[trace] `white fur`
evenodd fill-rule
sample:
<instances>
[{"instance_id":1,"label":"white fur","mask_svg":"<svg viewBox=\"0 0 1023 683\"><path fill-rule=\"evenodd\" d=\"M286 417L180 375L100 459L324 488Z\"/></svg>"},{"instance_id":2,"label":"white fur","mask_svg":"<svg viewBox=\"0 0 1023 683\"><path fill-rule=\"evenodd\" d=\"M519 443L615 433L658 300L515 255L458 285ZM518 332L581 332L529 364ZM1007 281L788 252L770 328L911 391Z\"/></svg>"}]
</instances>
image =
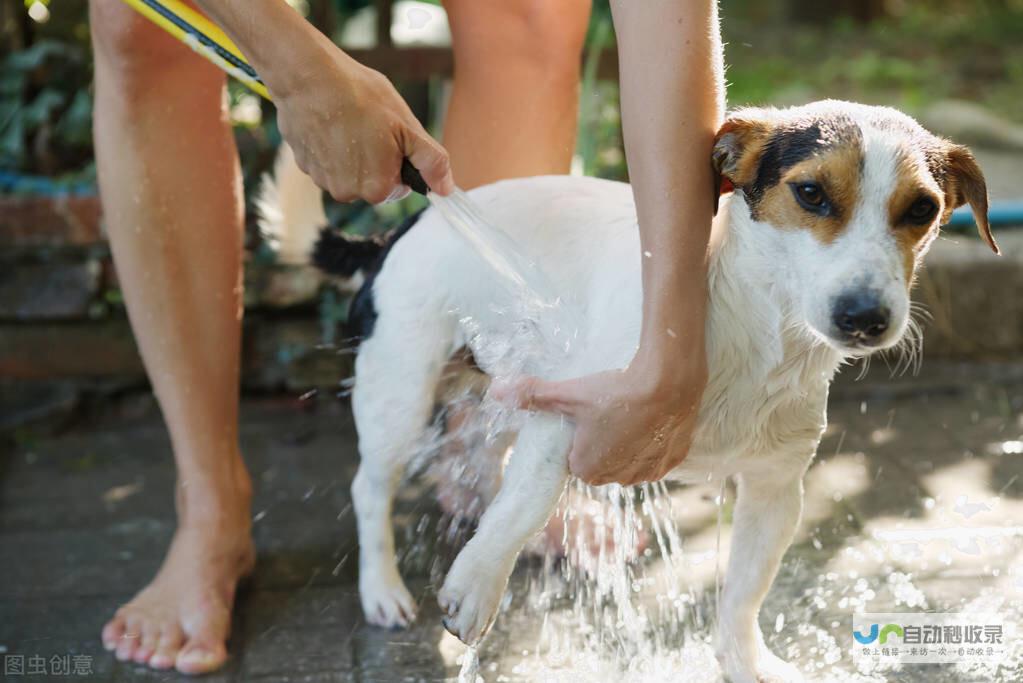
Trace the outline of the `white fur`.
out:
<instances>
[{"instance_id":1,"label":"white fur","mask_svg":"<svg viewBox=\"0 0 1023 683\"><path fill-rule=\"evenodd\" d=\"M302 172L295 161L293 152L287 144L281 144L272 174L263 176L260 192L256 202L261 235L277 253L278 262L292 265L309 263L309 249L316 239L321 228L327 225L322 199L322 191L309 176Z\"/></svg>"},{"instance_id":2,"label":"white fur","mask_svg":"<svg viewBox=\"0 0 1023 683\"><path fill-rule=\"evenodd\" d=\"M710 263L707 338L709 374L691 452L672 476L689 482L738 478L733 544L719 615L718 649L724 670L732 681L796 680L798 673L767 650L757 622L758 611L796 529L802 508L802 477L814 455L825 425L829 381L844 358L858 353L829 337L831 302L849 288L862 285L880 288L894 320L882 347L897 343L909 318L908 287L885 211L893 186L900 136L863 125L865 158L861 197L844 235L825 245L806 232L754 221L742 196L724 197L714 228L722 237ZM356 361L356 381L352 399L362 461L352 489L361 545L360 590L368 621L385 626L405 625L412 615L412 602L397 570L391 521L391 500L430 417L438 379L447 358L461 346L470 346L483 370L493 373L496 366L478 340L515 337L514 293L493 283L492 274L435 210L427 210L414 228L395 244L376 279L373 294L378 318ZM589 178L543 177L500 182L470 192L487 218L506 230L581 315L582 325L569 353L554 363L541 353L529 359L524 370L548 378L565 378L627 365L637 347L641 320L641 256L633 197L628 185ZM481 519L477 533L459 554L438 596L450 631L468 643L483 636L493 619L522 544L544 527L568 480L567 457L573 426L554 415L531 414L525 419L498 495Z\"/></svg>"}]
</instances>

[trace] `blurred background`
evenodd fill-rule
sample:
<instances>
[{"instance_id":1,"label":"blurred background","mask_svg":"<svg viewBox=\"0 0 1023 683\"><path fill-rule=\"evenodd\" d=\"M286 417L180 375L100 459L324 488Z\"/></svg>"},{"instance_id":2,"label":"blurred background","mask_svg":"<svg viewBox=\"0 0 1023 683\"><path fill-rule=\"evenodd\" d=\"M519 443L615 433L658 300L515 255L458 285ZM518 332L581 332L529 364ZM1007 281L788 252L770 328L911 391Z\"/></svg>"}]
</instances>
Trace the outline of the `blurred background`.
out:
<instances>
[{"instance_id":1,"label":"blurred background","mask_svg":"<svg viewBox=\"0 0 1023 683\"><path fill-rule=\"evenodd\" d=\"M126 321L117 280L103 236L91 142L92 75L86 0L0 0L0 285L0 374L7 424L29 418L34 412L144 386L144 378ZM804 0L722 0L729 104L796 104L829 96L900 107L939 133L973 146L986 170L993 197L1007 207L1023 195L1018 183L1023 169L1023 0L843 0L827 3ZM335 390L349 359L334 350L347 303L307 270L277 267L255 231L255 211L248 211L245 386L249 391L303 391L317 386ZM438 2L351 0L295 0L291 4L360 60L389 75L432 131L438 134L453 68L446 19ZM1023 336L1023 318L1012 296L991 296L992 277L1020 289L1020 259L1009 229L1000 230L1007 256L997 260L982 252L966 216L947 233L963 245L939 244L918 293L933 315L926 346L930 356L999 358L1018 354ZM596 0L581 68L584 73L575 172L626 180L617 98L615 41L607 0ZM280 139L273 107L232 81L231 110L245 174L247 196L251 199ZM331 222L359 234L385 230L422 204L418 196L386 207L330 205ZM1023 222L1022 211L1008 211L1001 223Z\"/></svg>"}]
</instances>

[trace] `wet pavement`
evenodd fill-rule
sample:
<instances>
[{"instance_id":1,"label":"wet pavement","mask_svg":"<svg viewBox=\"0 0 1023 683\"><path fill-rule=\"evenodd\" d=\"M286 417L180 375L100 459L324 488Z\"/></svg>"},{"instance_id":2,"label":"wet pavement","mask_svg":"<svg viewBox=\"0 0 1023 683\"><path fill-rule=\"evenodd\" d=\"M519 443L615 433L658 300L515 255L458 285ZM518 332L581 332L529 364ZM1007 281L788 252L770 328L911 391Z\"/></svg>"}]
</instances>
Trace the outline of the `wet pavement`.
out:
<instances>
[{"instance_id":1,"label":"wet pavement","mask_svg":"<svg viewBox=\"0 0 1023 683\"><path fill-rule=\"evenodd\" d=\"M1020 645L998 667L913 666L894 673L857 674L851 658L851 617L854 612L970 611L1002 614L1010 622L1023 612L1023 463L1023 365L960 365L927 361L920 376L890 379L881 362L859 383L847 372L832 392L830 430L807 477L804 520L760 618L769 644L815 680L904 681L1020 680ZM256 572L241 590L227 668L206 681L456 681L463 647L444 633L434 601L436 584L453 549L444 542L422 542L434 535L440 515L424 483L404 486L397 516L406 576L422 608L417 624L406 632L385 632L363 624L356 589L357 550L348 488L357 463L354 432L347 405L333 400L247 399L243 405L242 445L255 479L254 528L259 555ZM54 435L21 430L0 455L0 654L4 667L21 661L24 674L6 673L7 680L61 680L87 670L92 680L173 680L179 677L117 662L103 651L97 635L108 616L156 571L173 529L172 466L168 441L150 398L136 395ZM578 615L556 600L536 600L536 586L550 577L540 562L524 560L512 583L515 596L480 653L485 681L594 680L603 675L584 665L584 652L558 647L560 631L580 631ZM712 618L717 565L726 562L731 497L718 509L715 489L670 489L673 514L682 543L679 592L685 596L682 671L663 680L716 680L706 640ZM647 562L652 576L661 562L654 551ZM719 516L723 523L720 561L717 557ZM615 680L653 680L655 676L636 675Z\"/></svg>"}]
</instances>

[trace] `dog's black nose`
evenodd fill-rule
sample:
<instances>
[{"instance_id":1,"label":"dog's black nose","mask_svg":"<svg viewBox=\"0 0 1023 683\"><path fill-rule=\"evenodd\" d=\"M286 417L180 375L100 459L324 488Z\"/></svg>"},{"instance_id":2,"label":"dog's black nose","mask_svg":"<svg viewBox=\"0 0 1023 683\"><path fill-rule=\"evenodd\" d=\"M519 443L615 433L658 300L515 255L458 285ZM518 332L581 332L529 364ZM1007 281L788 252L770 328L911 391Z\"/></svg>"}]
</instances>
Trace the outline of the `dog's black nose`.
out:
<instances>
[{"instance_id":1,"label":"dog's black nose","mask_svg":"<svg viewBox=\"0 0 1023 683\"><path fill-rule=\"evenodd\" d=\"M873 293L855 293L841 296L835 303L833 310L833 322L835 326L842 334L851 339L855 339L865 342L875 341L882 336L889 326L890 318L890 310L881 304L879 296Z\"/></svg>"}]
</instances>

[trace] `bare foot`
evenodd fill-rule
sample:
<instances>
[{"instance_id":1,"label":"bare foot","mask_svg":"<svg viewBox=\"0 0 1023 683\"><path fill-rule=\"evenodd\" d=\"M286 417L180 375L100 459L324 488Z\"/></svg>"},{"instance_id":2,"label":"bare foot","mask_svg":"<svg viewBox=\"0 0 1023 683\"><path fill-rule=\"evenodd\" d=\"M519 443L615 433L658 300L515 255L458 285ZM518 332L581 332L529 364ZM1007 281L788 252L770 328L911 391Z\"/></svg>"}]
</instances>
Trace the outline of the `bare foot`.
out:
<instances>
[{"instance_id":1,"label":"bare foot","mask_svg":"<svg viewBox=\"0 0 1023 683\"><path fill-rule=\"evenodd\" d=\"M247 496L241 495L243 502L232 506L233 513L207 516L184 515L160 570L154 580L128 603L121 607L102 630L103 647L115 653L118 660L146 664L155 669L175 669L188 674L200 674L219 669L227 659L226 642L229 632L236 587L239 579L251 571L255 557L250 531L251 524Z\"/></svg>"}]
</instances>

